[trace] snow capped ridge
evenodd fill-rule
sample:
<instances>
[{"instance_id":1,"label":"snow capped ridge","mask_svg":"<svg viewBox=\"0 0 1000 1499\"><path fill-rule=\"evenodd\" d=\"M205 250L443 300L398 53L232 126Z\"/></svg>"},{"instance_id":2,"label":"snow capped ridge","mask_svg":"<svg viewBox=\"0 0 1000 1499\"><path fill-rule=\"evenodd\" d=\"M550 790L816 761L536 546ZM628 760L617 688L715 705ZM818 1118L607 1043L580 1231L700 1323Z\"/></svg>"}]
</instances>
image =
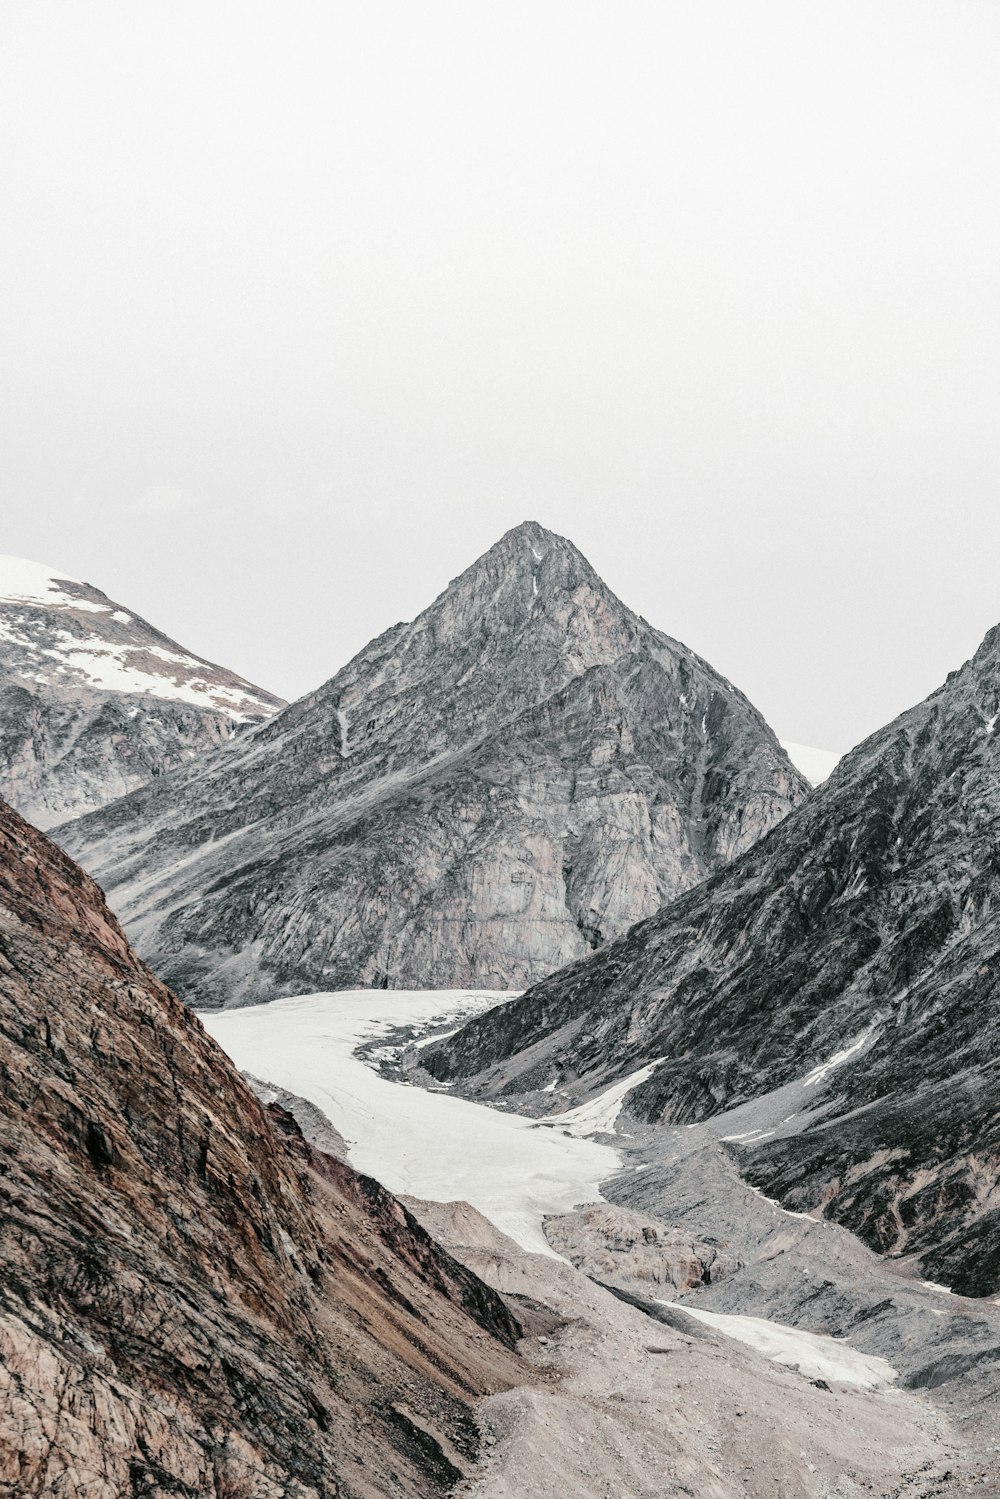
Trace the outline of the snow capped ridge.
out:
<instances>
[{"instance_id":1,"label":"snow capped ridge","mask_svg":"<svg viewBox=\"0 0 1000 1499\"><path fill-rule=\"evenodd\" d=\"M0 558L0 795L38 827L49 828L104 805L226 741L243 725L260 723L284 707L282 701L231 672L197 656L91 584L48 565L8 556Z\"/></svg>"},{"instance_id":2,"label":"snow capped ridge","mask_svg":"<svg viewBox=\"0 0 1000 1499\"><path fill-rule=\"evenodd\" d=\"M89 583L31 560L5 556L0 557L0 640L4 646L4 663L27 682L63 689L82 688L100 692L147 695L221 712L238 724L272 714L282 703L243 679L183 649Z\"/></svg>"}]
</instances>

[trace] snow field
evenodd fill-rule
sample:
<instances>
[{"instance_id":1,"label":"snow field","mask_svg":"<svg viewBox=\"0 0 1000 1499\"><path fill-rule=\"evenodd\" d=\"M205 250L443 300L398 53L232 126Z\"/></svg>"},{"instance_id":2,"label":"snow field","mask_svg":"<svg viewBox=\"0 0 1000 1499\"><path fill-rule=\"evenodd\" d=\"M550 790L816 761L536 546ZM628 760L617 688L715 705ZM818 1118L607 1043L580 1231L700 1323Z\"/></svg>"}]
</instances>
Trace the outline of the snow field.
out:
<instances>
[{"instance_id":1,"label":"snow field","mask_svg":"<svg viewBox=\"0 0 1000 1499\"><path fill-rule=\"evenodd\" d=\"M626 1095L650 1076L665 1058L659 1058L616 1083L595 1098L560 1114L549 1116L542 1122L549 1126L556 1126L576 1137L584 1137L601 1133L613 1134L617 1119L623 1107Z\"/></svg>"},{"instance_id":2,"label":"snow field","mask_svg":"<svg viewBox=\"0 0 1000 1499\"><path fill-rule=\"evenodd\" d=\"M435 1201L466 1200L525 1250L558 1258L542 1233L542 1217L601 1200L597 1184L620 1169L620 1157L614 1149L557 1129L541 1127L535 1119L386 1079L354 1054L359 1045L406 1025L443 1027L514 998L515 994L458 991L357 990L293 997L260 1006L200 1014L203 1024L240 1069L309 1100L323 1112L348 1143L351 1165L397 1192Z\"/></svg>"},{"instance_id":3,"label":"snow field","mask_svg":"<svg viewBox=\"0 0 1000 1499\"><path fill-rule=\"evenodd\" d=\"M773 1362L799 1370L805 1377L825 1380L871 1390L885 1387L897 1379L897 1371L884 1359L856 1351L845 1342L825 1335L805 1332L786 1325L755 1317L714 1313L677 1302L662 1302L705 1324L716 1331L754 1348Z\"/></svg>"}]
</instances>

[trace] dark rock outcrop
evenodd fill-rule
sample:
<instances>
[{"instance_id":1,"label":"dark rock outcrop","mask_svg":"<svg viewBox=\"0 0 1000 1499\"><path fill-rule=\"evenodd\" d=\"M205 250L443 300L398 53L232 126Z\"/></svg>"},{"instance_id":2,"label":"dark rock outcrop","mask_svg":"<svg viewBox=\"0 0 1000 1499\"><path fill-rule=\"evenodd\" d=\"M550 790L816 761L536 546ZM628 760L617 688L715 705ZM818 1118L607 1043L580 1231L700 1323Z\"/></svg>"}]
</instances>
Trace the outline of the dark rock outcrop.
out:
<instances>
[{"instance_id":1,"label":"dark rock outcrop","mask_svg":"<svg viewBox=\"0 0 1000 1499\"><path fill-rule=\"evenodd\" d=\"M237 728L269 718L284 702L228 671L198 658L88 584L50 574L45 567L0 557L0 795L41 828L97 808L228 740Z\"/></svg>"},{"instance_id":2,"label":"dark rock outcrop","mask_svg":"<svg viewBox=\"0 0 1000 1499\"><path fill-rule=\"evenodd\" d=\"M735 863L584 963L576 964L423 1054L422 1061L437 1077L470 1077L473 1091L513 1094L540 1086L556 1074L588 1093L658 1057L667 1059L628 1098L628 1110L652 1121L692 1122L767 1092L864 1040L831 1076L823 1107L795 1139L735 1149L749 1178L793 1208L827 1212L883 1252L918 1254L927 1275L974 1295L1000 1287L1000 985L1000 734L1000 627L990 632L977 653L934 694L858 747L808 801Z\"/></svg>"},{"instance_id":3,"label":"dark rock outcrop","mask_svg":"<svg viewBox=\"0 0 1000 1499\"><path fill-rule=\"evenodd\" d=\"M263 1109L197 1020L133 955L95 885L49 842L0 803L0 1495L100 1499L139 1494L154 1499L326 1499L439 1494L471 1467L476 1441L471 1402L522 1377L513 1348L518 1329L501 1299L436 1245L402 1205L373 1181L309 1147L289 1113Z\"/></svg>"},{"instance_id":4,"label":"dark rock outcrop","mask_svg":"<svg viewBox=\"0 0 1000 1499\"><path fill-rule=\"evenodd\" d=\"M572 544L529 522L509 533L414 621L388 630L322 688L205 760L57 832L59 840L101 880L139 950L187 999L200 1004L253 1002L312 989L356 986L517 988L591 951L743 851L806 795L807 788L761 717L743 696L686 647L653 629L615 598Z\"/></svg>"}]
</instances>

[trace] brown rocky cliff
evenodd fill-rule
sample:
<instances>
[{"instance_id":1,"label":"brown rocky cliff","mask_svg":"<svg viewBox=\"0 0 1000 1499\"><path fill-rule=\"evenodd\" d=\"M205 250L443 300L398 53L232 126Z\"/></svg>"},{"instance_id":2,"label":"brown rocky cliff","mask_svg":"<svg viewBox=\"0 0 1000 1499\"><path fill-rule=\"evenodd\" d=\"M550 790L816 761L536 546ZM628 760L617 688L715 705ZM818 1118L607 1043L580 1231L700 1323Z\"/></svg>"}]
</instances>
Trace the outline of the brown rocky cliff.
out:
<instances>
[{"instance_id":1,"label":"brown rocky cliff","mask_svg":"<svg viewBox=\"0 0 1000 1499\"><path fill-rule=\"evenodd\" d=\"M0 805L0 1496L216 1495L220 1499L323 1496L434 1495L470 1466L475 1444L470 1402L520 1378L515 1323L497 1296L443 1252L383 1188L307 1146L290 1115L262 1108L199 1023L134 957L96 886L47 840Z\"/></svg>"}]
</instances>

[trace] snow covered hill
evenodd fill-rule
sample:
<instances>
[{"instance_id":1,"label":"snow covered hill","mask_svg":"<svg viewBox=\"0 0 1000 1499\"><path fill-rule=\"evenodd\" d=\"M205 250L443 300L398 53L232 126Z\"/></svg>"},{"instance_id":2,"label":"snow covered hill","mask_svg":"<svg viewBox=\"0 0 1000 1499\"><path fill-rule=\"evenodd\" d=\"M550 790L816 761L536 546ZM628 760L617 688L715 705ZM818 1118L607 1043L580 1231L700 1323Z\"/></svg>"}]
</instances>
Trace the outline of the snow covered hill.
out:
<instances>
[{"instance_id":1,"label":"snow covered hill","mask_svg":"<svg viewBox=\"0 0 1000 1499\"><path fill-rule=\"evenodd\" d=\"M0 794L40 827L96 808L230 737L237 727L265 719L282 706L281 700L190 652L91 585L39 563L0 556Z\"/></svg>"}]
</instances>

